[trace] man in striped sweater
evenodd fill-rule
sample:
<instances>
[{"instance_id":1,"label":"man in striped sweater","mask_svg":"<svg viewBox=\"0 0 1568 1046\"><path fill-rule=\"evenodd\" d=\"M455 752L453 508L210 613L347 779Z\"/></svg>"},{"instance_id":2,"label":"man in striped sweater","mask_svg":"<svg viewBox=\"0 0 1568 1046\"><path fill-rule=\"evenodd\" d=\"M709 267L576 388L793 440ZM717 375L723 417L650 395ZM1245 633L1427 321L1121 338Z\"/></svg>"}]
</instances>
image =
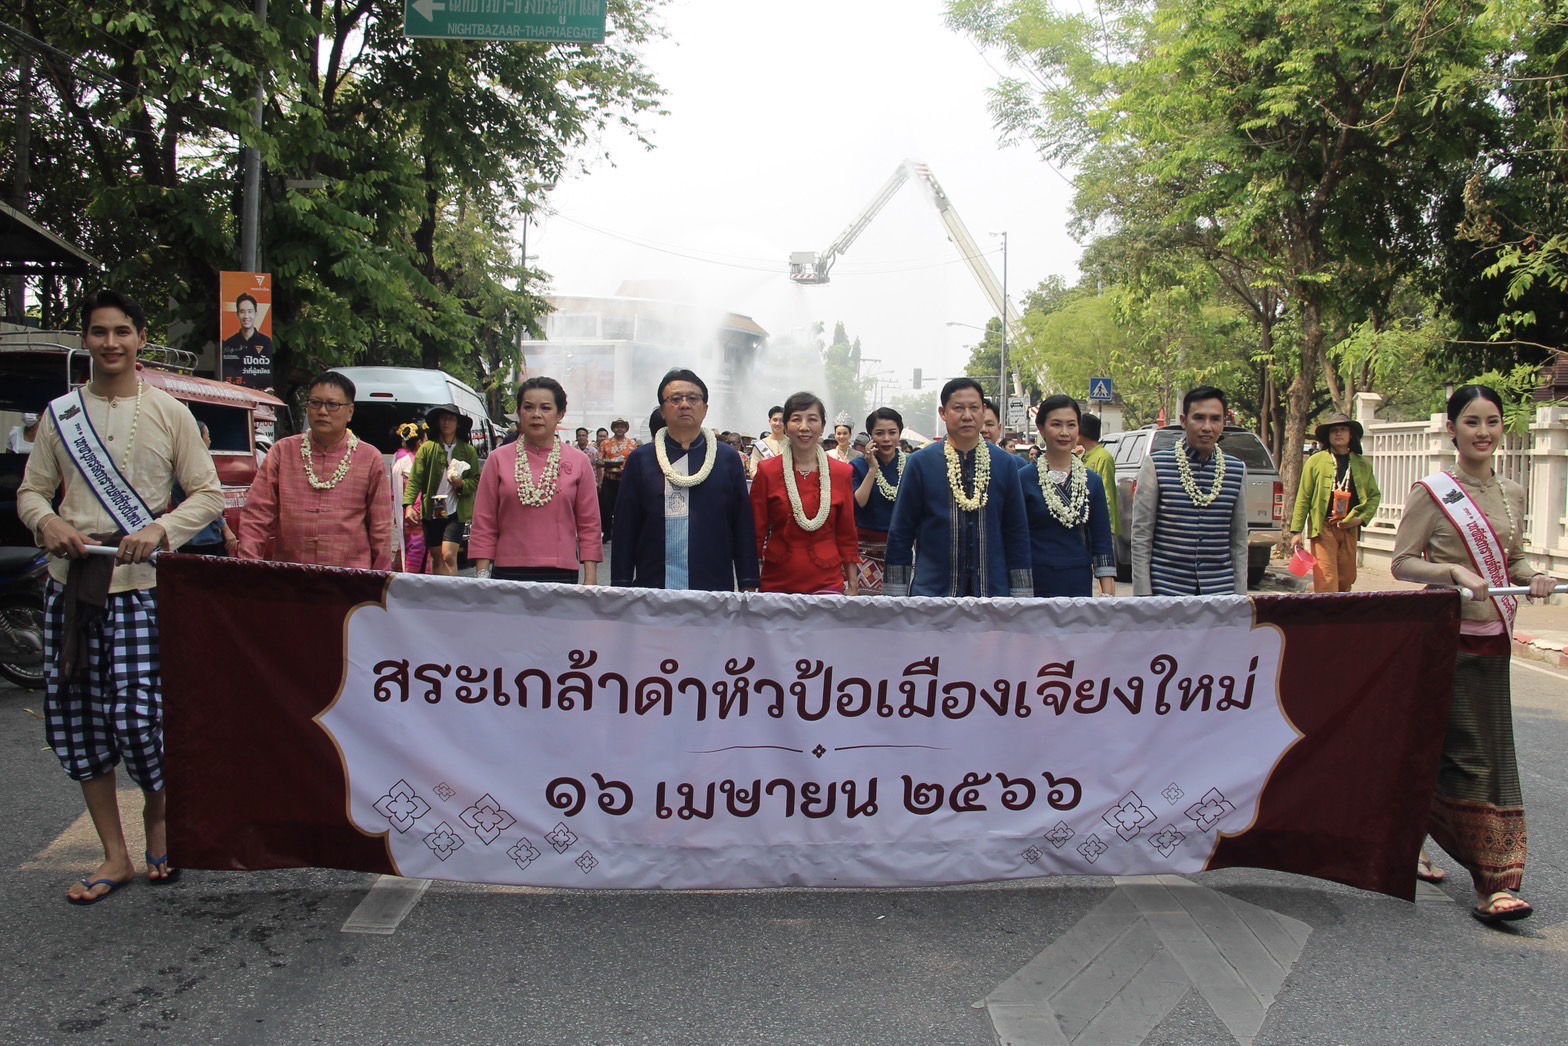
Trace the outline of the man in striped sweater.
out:
<instances>
[{"instance_id":1,"label":"man in striped sweater","mask_svg":"<svg viewBox=\"0 0 1568 1046\"><path fill-rule=\"evenodd\" d=\"M1219 448L1227 414L1226 394L1212 386L1198 386L1184 396L1180 421L1185 434L1174 447L1155 451L1144 461L1137 482L1131 538L1134 595L1174 595L1246 594L1248 536L1244 490L1245 465Z\"/></svg>"}]
</instances>

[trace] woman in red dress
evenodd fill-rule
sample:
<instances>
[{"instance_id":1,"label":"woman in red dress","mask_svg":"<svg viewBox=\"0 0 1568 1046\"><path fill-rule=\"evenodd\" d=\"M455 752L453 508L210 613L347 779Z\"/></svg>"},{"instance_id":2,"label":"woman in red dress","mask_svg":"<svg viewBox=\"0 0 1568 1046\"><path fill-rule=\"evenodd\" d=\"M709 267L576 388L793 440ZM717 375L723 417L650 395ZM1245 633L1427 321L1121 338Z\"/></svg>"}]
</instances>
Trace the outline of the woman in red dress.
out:
<instances>
[{"instance_id":1,"label":"woman in red dress","mask_svg":"<svg viewBox=\"0 0 1568 1046\"><path fill-rule=\"evenodd\" d=\"M764 592L857 595L859 552L853 500L853 470L848 464L830 459L821 446L825 411L822 401L810 392L793 394L783 405L787 438L781 455L759 462L751 493Z\"/></svg>"}]
</instances>

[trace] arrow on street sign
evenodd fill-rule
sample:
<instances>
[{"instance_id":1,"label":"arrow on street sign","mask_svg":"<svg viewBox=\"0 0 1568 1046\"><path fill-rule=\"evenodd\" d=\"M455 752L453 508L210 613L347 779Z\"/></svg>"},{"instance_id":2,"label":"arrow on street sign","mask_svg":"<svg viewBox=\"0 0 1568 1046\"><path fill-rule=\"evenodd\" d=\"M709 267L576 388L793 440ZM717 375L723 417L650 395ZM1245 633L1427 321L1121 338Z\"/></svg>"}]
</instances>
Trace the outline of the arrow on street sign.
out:
<instances>
[{"instance_id":1,"label":"arrow on street sign","mask_svg":"<svg viewBox=\"0 0 1568 1046\"><path fill-rule=\"evenodd\" d=\"M1142 1042L1191 990L1197 989L1241 1046L1253 1043L1278 992L1303 949L1311 928L1299 921L1200 886L1178 876L1119 878L1110 897L983 1000L1000 1042L1088 1045Z\"/></svg>"},{"instance_id":2,"label":"arrow on street sign","mask_svg":"<svg viewBox=\"0 0 1568 1046\"><path fill-rule=\"evenodd\" d=\"M446 4L434 2L434 0L413 0L411 6L428 21L434 21L434 12L446 10Z\"/></svg>"}]
</instances>

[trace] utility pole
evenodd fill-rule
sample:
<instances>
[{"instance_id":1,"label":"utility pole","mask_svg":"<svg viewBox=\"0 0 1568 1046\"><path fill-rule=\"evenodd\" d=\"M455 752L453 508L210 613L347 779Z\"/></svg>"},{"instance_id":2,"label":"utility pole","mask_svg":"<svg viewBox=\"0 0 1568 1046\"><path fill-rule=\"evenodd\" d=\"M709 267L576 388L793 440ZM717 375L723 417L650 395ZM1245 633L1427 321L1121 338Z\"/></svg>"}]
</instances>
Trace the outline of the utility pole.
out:
<instances>
[{"instance_id":1,"label":"utility pole","mask_svg":"<svg viewBox=\"0 0 1568 1046\"><path fill-rule=\"evenodd\" d=\"M11 204L18 211L26 213L30 174L30 145L33 60L31 52L24 47L20 52L15 139L15 157L11 193ZM26 278L23 274L11 278L6 312L13 322L20 324L25 319Z\"/></svg>"},{"instance_id":2,"label":"utility pole","mask_svg":"<svg viewBox=\"0 0 1568 1046\"><path fill-rule=\"evenodd\" d=\"M998 399L999 423L1004 433L1008 430L1009 391L1007 362L1008 334L1007 299L1008 265L1008 234L1006 230L991 235L1001 237L1003 260L1002 287L1002 335L1000 355L1000 374Z\"/></svg>"},{"instance_id":3,"label":"utility pole","mask_svg":"<svg viewBox=\"0 0 1568 1046\"><path fill-rule=\"evenodd\" d=\"M244 147L242 158L243 186L241 223L240 272L258 272L259 259L260 155L258 145ZM265 96L265 73L258 70L252 106L253 133L259 136L262 126ZM268 0L254 0L254 12L260 29L266 26ZM224 379L223 351L220 345L215 357L214 376L219 382Z\"/></svg>"}]
</instances>

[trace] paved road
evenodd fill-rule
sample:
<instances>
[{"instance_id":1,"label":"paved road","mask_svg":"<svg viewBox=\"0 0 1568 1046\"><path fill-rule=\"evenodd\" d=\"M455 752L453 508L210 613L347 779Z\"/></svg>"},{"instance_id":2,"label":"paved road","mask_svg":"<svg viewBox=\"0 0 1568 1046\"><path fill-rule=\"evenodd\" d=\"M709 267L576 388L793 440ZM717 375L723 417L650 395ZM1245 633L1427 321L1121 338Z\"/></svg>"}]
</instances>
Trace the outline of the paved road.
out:
<instances>
[{"instance_id":1,"label":"paved road","mask_svg":"<svg viewBox=\"0 0 1568 1046\"><path fill-rule=\"evenodd\" d=\"M93 909L64 904L65 885L97 863L77 791L43 747L40 694L0 689L0 757L8 771L0 849L0 902L10 973L0 980L0 1042L273 1042L994 1044L998 1027L1036 1030L1013 1041L1193 1043L1561 1043L1566 1036L1561 994L1568 967L1568 674L1515 660L1515 715L1533 840L1526 892L1539 913L1511 930L1487 930L1468 917L1464 887L1424 888L1415 906L1311 879L1241 869L1190 877L1173 887L1090 878L945 889L678 894L580 893L432 884L396 922L398 895L369 875L328 871L189 873L173 888L135 885ZM1092 929L1130 926L1117 949L1083 951ZM1236 963L1271 932L1286 955ZM392 933L344 933L357 912ZM1052 1011L1066 1015L1043 1032L1027 1018ZM1172 941L1192 911L1202 932ZM1275 989L1254 969L1275 963ZM1229 956L1232 963L1204 967L1204 956ZM1262 1027L1244 1028L1250 1009Z\"/></svg>"}]
</instances>

